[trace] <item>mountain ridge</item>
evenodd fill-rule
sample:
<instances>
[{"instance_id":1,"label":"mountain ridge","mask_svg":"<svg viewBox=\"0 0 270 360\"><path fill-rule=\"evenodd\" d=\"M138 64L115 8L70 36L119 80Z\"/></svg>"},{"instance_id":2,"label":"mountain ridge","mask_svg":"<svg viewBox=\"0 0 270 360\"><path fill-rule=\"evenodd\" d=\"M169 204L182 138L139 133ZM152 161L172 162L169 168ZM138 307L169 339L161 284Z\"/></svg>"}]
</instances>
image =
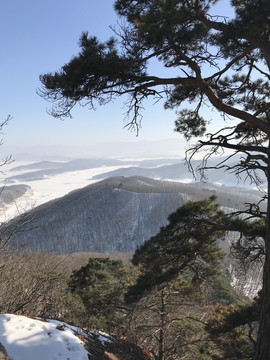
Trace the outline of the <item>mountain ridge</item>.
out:
<instances>
[{"instance_id":1,"label":"mountain ridge","mask_svg":"<svg viewBox=\"0 0 270 360\"><path fill-rule=\"evenodd\" d=\"M23 241L23 245L34 251L40 251L62 253L85 251L101 252L126 251L133 251L141 244L159 231L160 227L165 225L169 214L174 211L186 201L190 199L198 199L208 197L215 194L219 203L224 207L238 209L240 204L248 201L250 194L244 191L234 194L233 198L229 195L228 188L208 185L197 187L193 184L186 184L178 182L156 180L140 176L128 177L121 176L106 179L73 191L62 197L52 200L41 205L25 216L24 221L25 225L20 224L20 232L12 238L19 246ZM16 218L6 225L6 229L13 226L13 231L16 224Z\"/></svg>"}]
</instances>

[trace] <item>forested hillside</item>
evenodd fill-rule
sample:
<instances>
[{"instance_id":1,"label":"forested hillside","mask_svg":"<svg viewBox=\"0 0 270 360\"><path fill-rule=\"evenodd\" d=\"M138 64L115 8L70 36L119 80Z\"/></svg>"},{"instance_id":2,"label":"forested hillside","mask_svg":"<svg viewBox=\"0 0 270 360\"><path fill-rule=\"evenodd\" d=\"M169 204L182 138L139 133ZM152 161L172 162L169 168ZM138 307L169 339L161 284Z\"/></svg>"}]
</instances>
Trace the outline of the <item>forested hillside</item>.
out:
<instances>
[{"instance_id":1,"label":"forested hillside","mask_svg":"<svg viewBox=\"0 0 270 360\"><path fill-rule=\"evenodd\" d=\"M13 237L13 241L32 250L42 250L49 252L65 253L83 251L97 251L101 252L124 251L133 251L141 243L157 232L162 225L166 222L167 216L184 202L187 196L178 191L170 184L165 184L148 179L132 178L134 179L115 178L79 189L59 199L54 200L38 207L28 216L24 218L25 226L21 224L20 232Z\"/></svg>"},{"instance_id":2,"label":"forested hillside","mask_svg":"<svg viewBox=\"0 0 270 360\"><path fill-rule=\"evenodd\" d=\"M217 195L218 202L225 207L238 209L246 201L252 199L256 202L257 192L240 192L233 188L217 187L206 184L200 186L171 182L166 182L140 177L118 177L107 179L74 191L61 198L53 200L38 207L20 220L20 231L15 234L12 239L13 243L35 251L42 250L46 252L67 253L85 251L105 252L122 251L134 251L136 247L157 233L161 226L166 224L168 215L189 199L206 198L213 194ZM9 233L13 231L18 219L14 219L6 228Z\"/></svg>"}]
</instances>

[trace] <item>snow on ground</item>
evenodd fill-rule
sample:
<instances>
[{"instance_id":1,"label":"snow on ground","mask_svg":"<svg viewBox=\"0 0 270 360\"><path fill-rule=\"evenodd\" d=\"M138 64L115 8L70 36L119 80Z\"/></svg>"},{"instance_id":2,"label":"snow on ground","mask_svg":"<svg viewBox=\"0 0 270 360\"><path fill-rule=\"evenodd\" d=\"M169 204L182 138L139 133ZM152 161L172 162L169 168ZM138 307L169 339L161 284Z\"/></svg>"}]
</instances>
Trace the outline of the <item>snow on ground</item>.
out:
<instances>
[{"instance_id":1,"label":"snow on ground","mask_svg":"<svg viewBox=\"0 0 270 360\"><path fill-rule=\"evenodd\" d=\"M31 200L35 200L38 205L44 202L46 202L55 198L63 196L73 190L86 186L100 180L90 180L93 176L118 169L120 166L103 166L101 167L84 170L66 172L64 173L46 177L42 179L38 180L22 182L18 181L14 181L13 184L26 184L32 187L33 192L33 196ZM19 175L25 173L24 172L17 172L7 173L8 176L14 176Z\"/></svg>"},{"instance_id":2,"label":"snow on ground","mask_svg":"<svg viewBox=\"0 0 270 360\"><path fill-rule=\"evenodd\" d=\"M78 189L94 183L101 180L90 180L93 176L118 169L120 166L104 166L85 170L67 172L44 178L44 179L26 182L14 181L13 184L28 184L31 188L29 191L12 204L9 204L3 208L0 214L0 221L2 222L6 221L35 207L49 201L63 196L76 189ZM5 177L18 175L24 173L20 171L16 172L9 172L8 166L6 167L5 176L0 179L0 184L2 181L2 186L5 186ZM27 164L25 163L16 163L17 166ZM12 168L10 164L9 168Z\"/></svg>"},{"instance_id":3,"label":"snow on ground","mask_svg":"<svg viewBox=\"0 0 270 360\"><path fill-rule=\"evenodd\" d=\"M82 341L74 334L80 334L80 330L76 328L59 321L48 320L48 322L29 318L27 317L9 314L0 314L0 342L5 348L11 360L68 360L88 360L88 352L84 349Z\"/></svg>"}]
</instances>

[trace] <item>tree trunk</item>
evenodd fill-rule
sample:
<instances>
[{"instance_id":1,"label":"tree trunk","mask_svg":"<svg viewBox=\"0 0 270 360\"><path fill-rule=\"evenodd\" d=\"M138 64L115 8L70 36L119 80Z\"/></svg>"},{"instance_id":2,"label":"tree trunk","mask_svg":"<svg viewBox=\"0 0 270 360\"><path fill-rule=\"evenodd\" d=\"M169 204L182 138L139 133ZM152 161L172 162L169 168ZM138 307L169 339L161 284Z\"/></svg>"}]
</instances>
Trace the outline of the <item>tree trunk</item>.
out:
<instances>
[{"instance_id":1,"label":"tree trunk","mask_svg":"<svg viewBox=\"0 0 270 360\"><path fill-rule=\"evenodd\" d=\"M270 141L268 147L268 167L267 171L268 195L267 216L266 221L266 228L265 251L265 260L263 272L263 278L262 301L260 315L259 327L257 340L256 351L255 355L254 360L270 360L270 200L269 202L270 196Z\"/></svg>"},{"instance_id":2,"label":"tree trunk","mask_svg":"<svg viewBox=\"0 0 270 360\"><path fill-rule=\"evenodd\" d=\"M164 358L164 335L165 317L165 298L164 293L165 292L161 291L161 302L160 321L159 340L159 347L158 360L163 360Z\"/></svg>"}]
</instances>

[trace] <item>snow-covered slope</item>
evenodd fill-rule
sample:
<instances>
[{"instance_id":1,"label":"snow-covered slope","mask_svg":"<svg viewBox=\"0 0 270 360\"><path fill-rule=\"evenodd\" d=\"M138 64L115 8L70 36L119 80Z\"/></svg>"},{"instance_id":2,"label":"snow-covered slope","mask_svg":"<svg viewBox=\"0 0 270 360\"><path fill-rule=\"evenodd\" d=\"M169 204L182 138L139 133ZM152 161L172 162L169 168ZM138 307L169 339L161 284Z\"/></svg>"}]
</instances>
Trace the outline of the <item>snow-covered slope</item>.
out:
<instances>
[{"instance_id":1,"label":"snow-covered slope","mask_svg":"<svg viewBox=\"0 0 270 360\"><path fill-rule=\"evenodd\" d=\"M46 320L30 318L11 314L0 314L0 342L4 347L10 360L104 360L109 358L105 354L117 355L117 357L110 357L111 359L128 360L134 359L141 360L145 359L140 348L127 343L123 341L119 341L114 337L102 332L94 331L85 331L81 329L56 320ZM118 351L125 354L119 356ZM133 353L135 357L128 357Z\"/></svg>"},{"instance_id":2,"label":"snow-covered slope","mask_svg":"<svg viewBox=\"0 0 270 360\"><path fill-rule=\"evenodd\" d=\"M77 329L70 327L65 324L54 321L43 321L22 316L18 316L10 314L0 314L0 341L5 348L9 357L13 360L53 360L60 359L79 360L88 360L88 352L84 349L83 342L74 334L78 334Z\"/></svg>"}]
</instances>

